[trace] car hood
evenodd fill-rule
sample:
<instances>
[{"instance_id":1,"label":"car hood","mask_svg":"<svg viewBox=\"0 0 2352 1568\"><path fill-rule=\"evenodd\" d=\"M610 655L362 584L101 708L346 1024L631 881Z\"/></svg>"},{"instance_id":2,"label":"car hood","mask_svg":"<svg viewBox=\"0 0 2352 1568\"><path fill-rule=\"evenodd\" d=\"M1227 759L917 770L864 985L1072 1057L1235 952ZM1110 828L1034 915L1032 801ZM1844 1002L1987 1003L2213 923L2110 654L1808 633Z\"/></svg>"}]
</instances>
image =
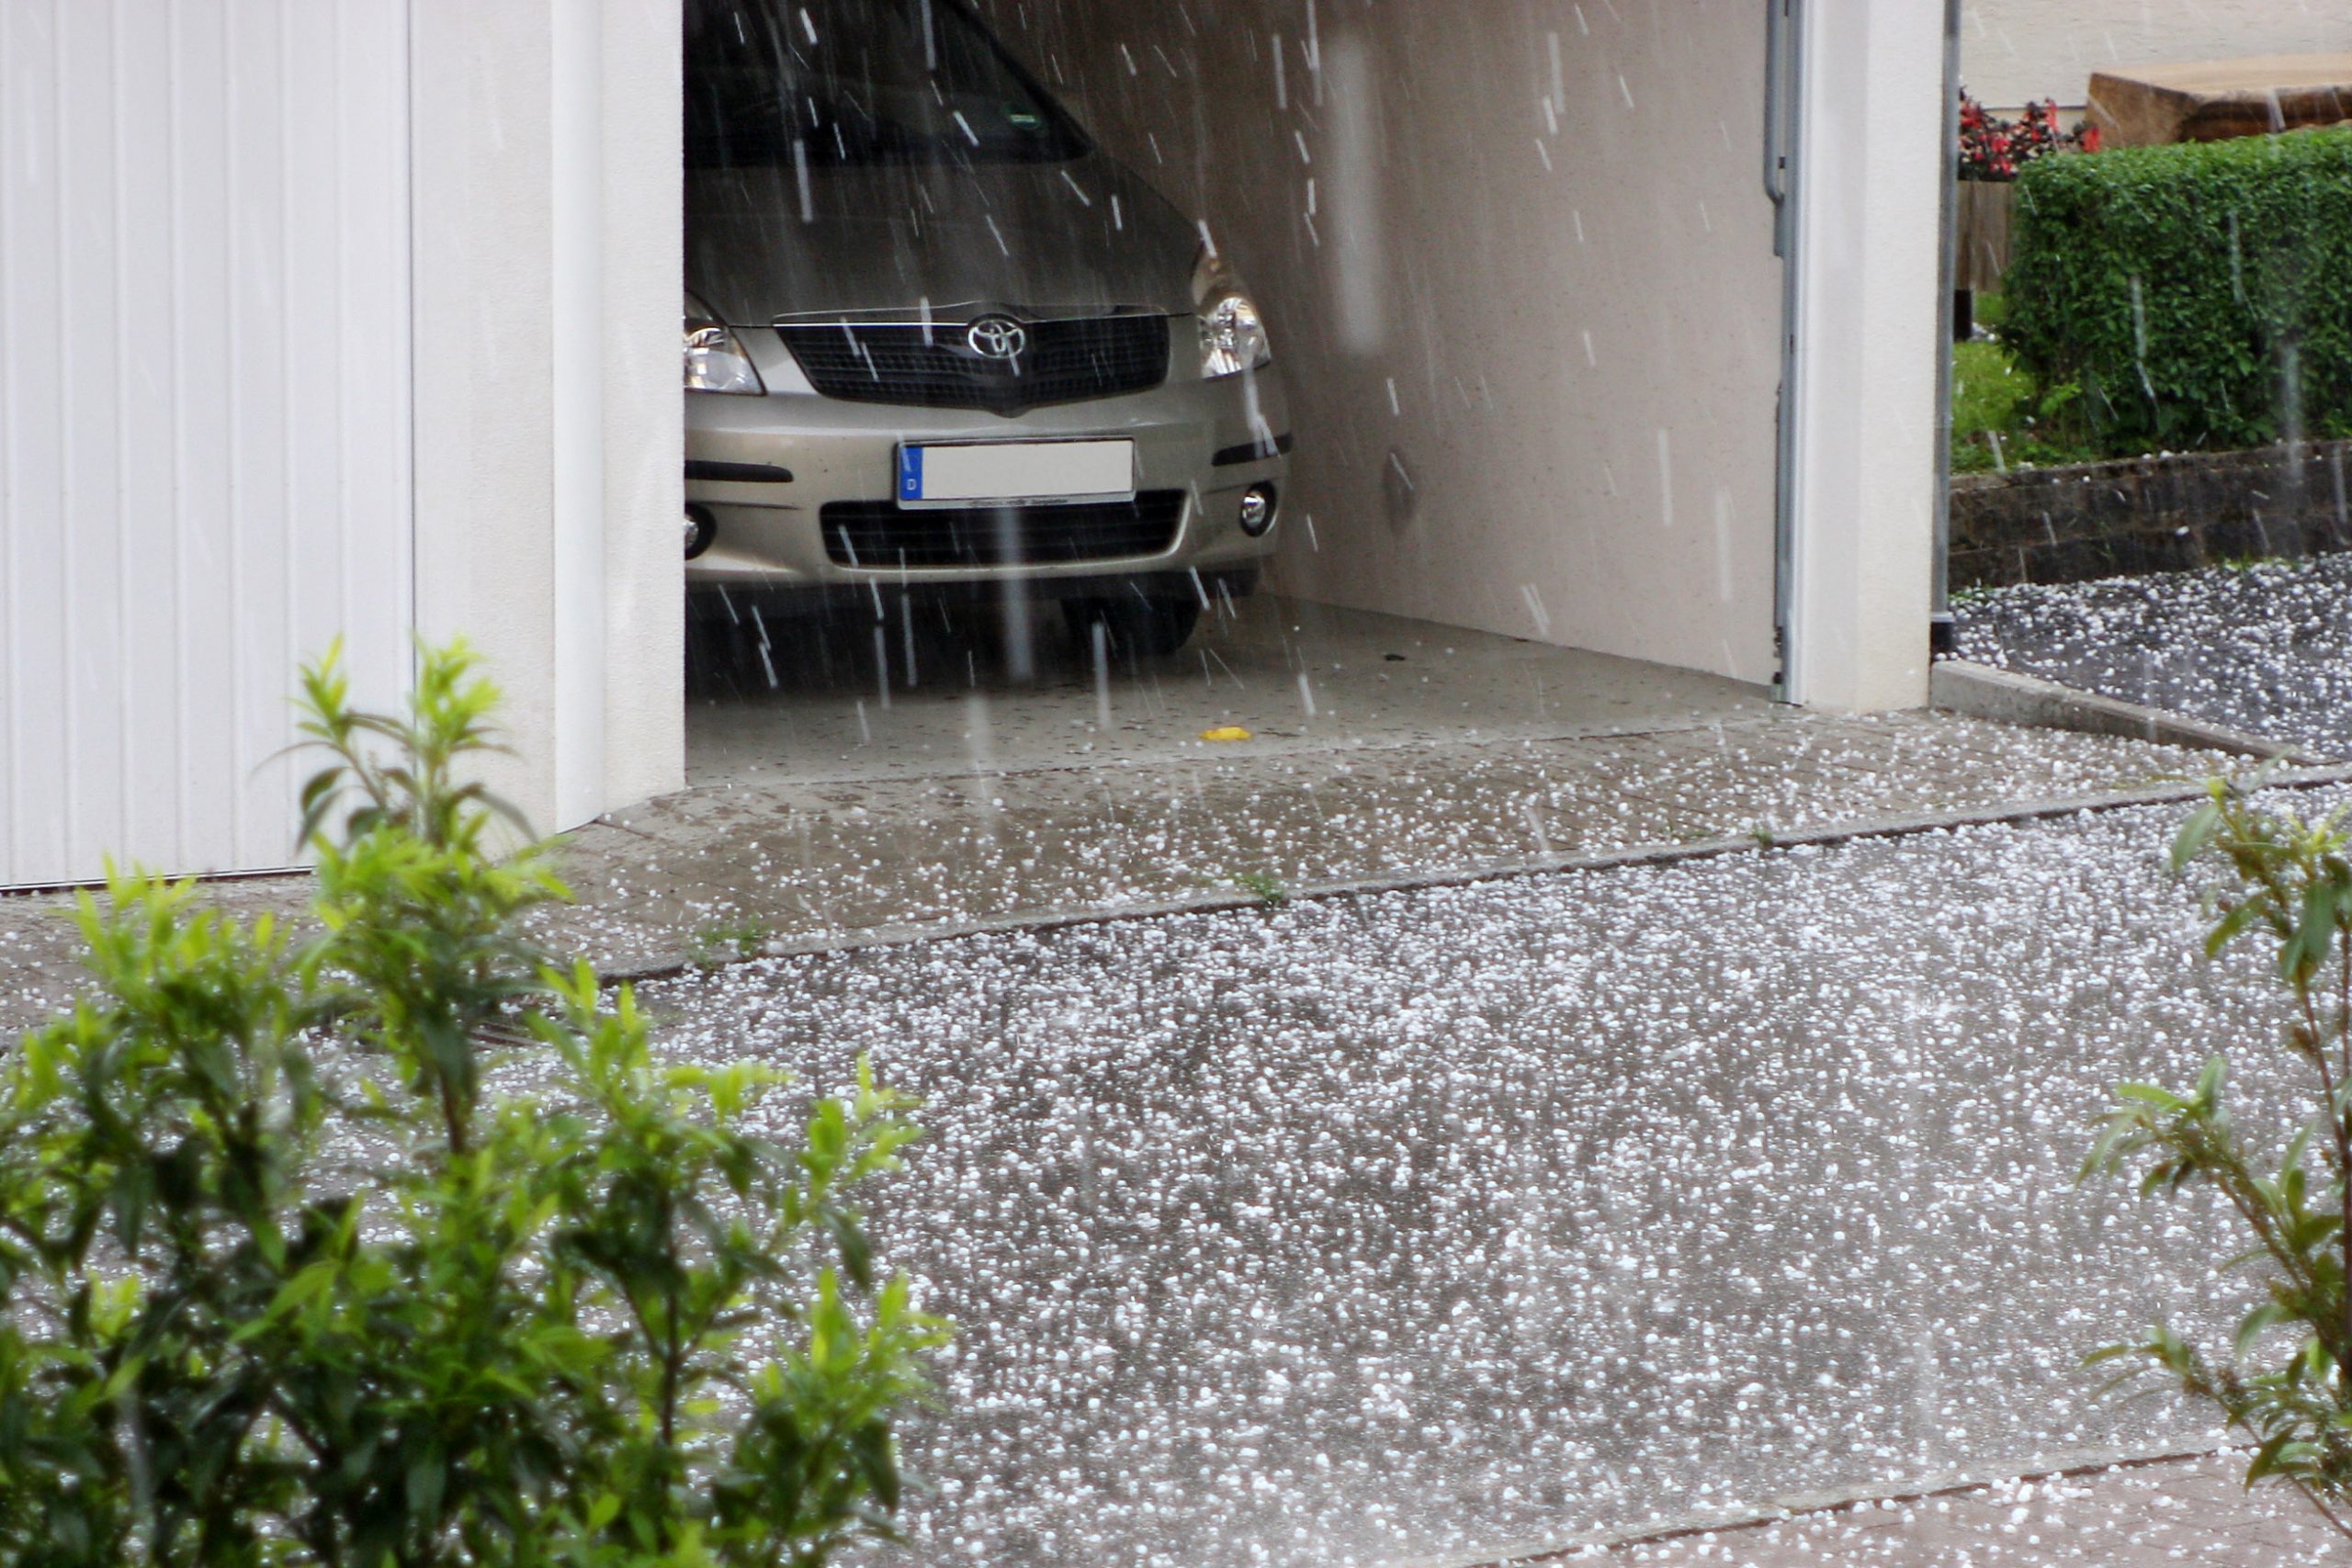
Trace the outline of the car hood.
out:
<instances>
[{"instance_id":1,"label":"car hood","mask_svg":"<svg viewBox=\"0 0 2352 1568\"><path fill-rule=\"evenodd\" d=\"M1104 310L1125 306L1189 314L1200 234L1184 216L1125 167L1098 153L1070 163L968 167L939 164L810 168L803 179L792 167L688 172L685 230L687 287L730 325L762 325L789 317L986 307L1030 311Z\"/></svg>"}]
</instances>

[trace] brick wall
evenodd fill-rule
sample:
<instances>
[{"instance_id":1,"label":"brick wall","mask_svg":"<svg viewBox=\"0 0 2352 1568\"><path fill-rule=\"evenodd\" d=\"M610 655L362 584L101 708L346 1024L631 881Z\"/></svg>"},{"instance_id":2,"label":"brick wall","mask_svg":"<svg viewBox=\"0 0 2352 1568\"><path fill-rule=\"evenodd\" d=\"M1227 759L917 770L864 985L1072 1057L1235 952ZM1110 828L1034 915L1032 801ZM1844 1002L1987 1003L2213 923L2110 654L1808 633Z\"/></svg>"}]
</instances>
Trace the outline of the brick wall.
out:
<instances>
[{"instance_id":1,"label":"brick wall","mask_svg":"<svg viewBox=\"0 0 2352 1568\"><path fill-rule=\"evenodd\" d=\"M2189 455L1957 478L1952 481L1951 581L1953 588L2073 581L2195 567L2222 559L2352 549L2352 507L2347 507L2347 459L2352 459L2352 441L2213 454Z\"/></svg>"}]
</instances>

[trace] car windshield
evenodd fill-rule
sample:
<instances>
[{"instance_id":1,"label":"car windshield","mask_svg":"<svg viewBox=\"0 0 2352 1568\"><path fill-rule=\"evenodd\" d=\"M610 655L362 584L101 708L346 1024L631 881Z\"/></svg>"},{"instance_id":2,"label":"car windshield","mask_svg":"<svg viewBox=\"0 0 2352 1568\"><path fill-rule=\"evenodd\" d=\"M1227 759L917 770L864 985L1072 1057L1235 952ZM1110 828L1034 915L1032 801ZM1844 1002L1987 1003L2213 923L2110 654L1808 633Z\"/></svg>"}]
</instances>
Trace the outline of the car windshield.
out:
<instances>
[{"instance_id":1,"label":"car windshield","mask_svg":"<svg viewBox=\"0 0 2352 1568\"><path fill-rule=\"evenodd\" d=\"M916 162L1022 163L1067 161L1088 150L1079 130L971 16L949 0L690 0L685 11L686 158L691 168L720 168L801 163L844 165Z\"/></svg>"}]
</instances>

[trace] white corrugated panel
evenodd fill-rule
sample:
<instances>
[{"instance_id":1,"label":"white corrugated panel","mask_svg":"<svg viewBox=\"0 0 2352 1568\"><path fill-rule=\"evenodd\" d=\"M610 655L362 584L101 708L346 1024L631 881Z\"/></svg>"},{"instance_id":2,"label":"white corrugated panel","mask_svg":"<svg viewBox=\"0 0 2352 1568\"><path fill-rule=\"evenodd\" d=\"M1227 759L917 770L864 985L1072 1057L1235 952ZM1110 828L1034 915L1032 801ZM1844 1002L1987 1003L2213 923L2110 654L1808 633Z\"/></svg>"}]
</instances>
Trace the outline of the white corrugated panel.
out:
<instances>
[{"instance_id":1,"label":"white corrugated panel","mask_svg":"<svg viewBox=\"0 0 2352 1568\"><path fill-rule=\"evenodd\" d=\"M0 0L0 886L90 879L108 856L176 873L265 868L294 861L295 794L310 761L289 757L295 666L342 636L359 696L373 706L398 702L411 672L412 580L407 0Z\"/></svg>"}]
</instances>

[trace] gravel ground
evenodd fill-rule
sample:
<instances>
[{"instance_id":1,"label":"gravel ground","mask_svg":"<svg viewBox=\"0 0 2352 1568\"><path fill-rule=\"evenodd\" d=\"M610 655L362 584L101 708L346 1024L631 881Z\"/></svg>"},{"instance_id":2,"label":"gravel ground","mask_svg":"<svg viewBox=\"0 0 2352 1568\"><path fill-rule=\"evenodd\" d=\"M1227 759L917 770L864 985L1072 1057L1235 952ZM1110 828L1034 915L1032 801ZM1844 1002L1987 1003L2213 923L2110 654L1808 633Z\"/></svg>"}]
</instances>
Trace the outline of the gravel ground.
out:
<instances>
[{"instance_id":1,"label":"gravel ground","mask_svg":"<svg viewBox=\"0 0 2352 1568\"><path fill-rule=\"evenodd\" d=\"M1969 595L1956 604L1960 656L2237 728L2342 758L2352 753L2352 557L2334 556L2081 583L2020 586Z\"/></svg>"},{"instance_id":2,"label":"gravel ground","mask_svg":"<svg viewBox=\"0 0 2352 1568\"><path fill-rule=\"evenodd\" d=\"M910 1461L934 1486L911 1513L919 1561L1063 1564L1362 1564L1625 1527L1796 1490L1889 1482L2118 1445L2200 1446L2220 1435L2171 1401L2096 1402L2079 1354L2143 1327L2162 1303L2209 1329L2224 1316L2208 1273L2219 1232L2202 1201L2140 1209L2116 1185L2075 1186L2087 1120L2120 1077L2187 1077L2219 1040L2267 1030L2271 998L2251 963L2198 964L2195 901L2157 863L2177 811L2146 810L1812 850L759 964L649 989L666 1052L702 1061L756 1052L832 1085L868 1050L887 1078L927 1095L933 1136L876 1216L881 1242L967 1329L938 1414L910 1433Z\"/></svg>"}]
</instances>

